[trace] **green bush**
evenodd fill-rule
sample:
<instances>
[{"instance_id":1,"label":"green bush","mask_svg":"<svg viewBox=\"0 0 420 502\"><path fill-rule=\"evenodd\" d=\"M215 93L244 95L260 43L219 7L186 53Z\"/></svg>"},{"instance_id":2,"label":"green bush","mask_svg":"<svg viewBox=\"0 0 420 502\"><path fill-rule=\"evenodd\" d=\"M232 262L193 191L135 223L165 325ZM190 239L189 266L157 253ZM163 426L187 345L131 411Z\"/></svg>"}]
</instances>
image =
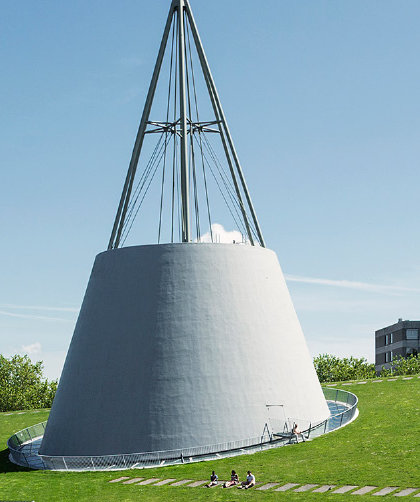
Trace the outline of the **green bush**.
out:
<instances>
[{"instance_id":1,"label":"green bush","mask_svg":"<svg viewBox=\"0 0 420 502\"><path fill-rule=\"evenodd\" d=\"M321 383L361 379L373 378L376 376L375 365L367 362L366 358L360 358L360 359L352 357L348 358L340 358L336 356L328 354L321 354L313 359L316 372Z\"/></svg>"},{"instance_id":2,"label":"green bush","mask_svg":"<svg viewBox=\"0 0 420 502\"><path fill-rule=\"evenodd\" d=\"M382 376L387 376L412 375L420 373L420 359L418 356L410 355L407 358L399 357L395 359L390 363L392 368L388 369L383 367L380 374Z\"/></svg>"},{"instance_id":3,"label":"green bush","mask_svg":"<svg viewBox=\"0 0 420 502\"><path fill-rule=\"evenodd\" d=\"M40 361L33 364L27 355L23 356L15 355L8 359L0 354L0 412L27 409L37 409L50 407L54 398L58 384L57 380L49 381L43 378L43 363Z\"/></svg>"},{"instance_id":4,"label":"green bush","mask_svg":"<svg viewBox=\"0 0 420 502\"><path fill-rule=\"evenodd\" d=\"M321 383L374 378L378 376L375 370L375 365L369 362L364 358L340 358L336 356L328 354L321 354L313 359L316 372ZM411 355L406 358L399 357L392 361L390 369L382 368L380 376L385 377L395 375L393 376L420 374L420 357Z\"/></svg>"}]
</instances>

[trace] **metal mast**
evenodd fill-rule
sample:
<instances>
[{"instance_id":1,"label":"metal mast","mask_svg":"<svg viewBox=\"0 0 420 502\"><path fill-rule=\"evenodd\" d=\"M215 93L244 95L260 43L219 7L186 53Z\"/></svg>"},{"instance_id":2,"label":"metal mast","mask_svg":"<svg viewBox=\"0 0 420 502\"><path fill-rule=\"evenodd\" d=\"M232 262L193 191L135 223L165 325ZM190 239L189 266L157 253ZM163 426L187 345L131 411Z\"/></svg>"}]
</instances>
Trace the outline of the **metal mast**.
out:
<instances>
[{"instance_id":1,"label":"metal mast","mask_svg":"<svg viewBox=\"0 0 420 502\"><path fill-rule=\"evenodd\" d=\"M189 177L188 154L187 122L186 109L185 74L185 55L186 51L185 44L184 18L185 0L178 0L176 8L178 12L179 60L180 113L181 133L181 195L182 207L181 211L182 217L182 242L190 242L190 221L189 198Z\"/></svg>"},{"instance_id":2,"label":"metal mast","mask_svg":"<svg viewBox=\"0 0 420 502\"><path fill-rule=\"evenodd\" d=\"M210 132L218 132L220 136L229 169L235 195L242 220L250 244L254 245L254 234L260 246L266 247L245 179L214 81L188 0L172 0L160 47L136 139L121 197L108 246L108 249L119 248L126 223L127 212L130 206L133 186L145 134L152 131L147 131L147 126L151 124L159 127L159 131L165 130L179 136L180 152L180 178L181 206L180 210L181 230L181 242L187 243L192 241L190 221L190 176L188 135L191 135L191 153L194 158L192 135L197 131L203 131L203 127L214 124L219 129L215 130L206 129ZM172 25L176 34L176 45L178 49L178 57L179 119L172 123L164 122L148 122ZM188 87L186 60L187 49L185 32L187 23L189 24L216 121L194 123L192 117L188 117L186 82ZM246 214L249 209L250 217Z\"/></svg>"}]
</instances>

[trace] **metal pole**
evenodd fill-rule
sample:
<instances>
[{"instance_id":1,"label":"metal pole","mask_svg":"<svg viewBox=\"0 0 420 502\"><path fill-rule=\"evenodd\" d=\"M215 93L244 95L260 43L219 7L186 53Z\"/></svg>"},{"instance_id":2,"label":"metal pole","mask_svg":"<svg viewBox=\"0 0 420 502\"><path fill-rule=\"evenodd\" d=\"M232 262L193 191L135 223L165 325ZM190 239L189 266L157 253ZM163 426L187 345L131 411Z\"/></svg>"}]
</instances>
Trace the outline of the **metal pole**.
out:
<instances>
[{"instance_id":1,"label":"metal pole","mask_svg":"<svg viewBox=\"0 0 420 502\"><path fill-rule=\"evenodd\" d=\"M178 16L179 58L179 77L180 111L181 139L181 200L182 208L181 212L182 216L182 242L190 242L190 222L189 199L189 176L188 153L188 137L186 108L185 69L185 46L184 15L185 5L184 0L178 0Z\"/></svg>"},{"instance_id":2,"label":"metal pole","mask_svg":"<svg viewBox=\"0 0 420 502\"><path fill-rule=\"evenodd\" d=\"M217 105L213 93L209 79L205 71L205 62L200 58L200 62L201 62L204 75L207 86L216 120L220 135L225 154L227 159L237 198L238 198L241 211L250 243L254 246L254 241L243 202L242 197L237 180L233 165L228 148L228 147L217 108Z\"/></svg>"},{"instance_id":3,"label":"metal pole","mask_svg":"<svg viewBox=\"0 0 420 502\"><path fill-rule=\"evenodd\" d=\"M160 47L148 92L141 120L137 134L130 162L121 197L108 246L108 249L117 248L119 244L129 201L139 158L143 143L144 135L149 117L158 79L167 43L175 7L177 0L173 0L169 12Z\"/></svg>"},{"instance_id":4,"label":"metal pole","mask_svg":"<svg viewBox=\"0 0 420 502\"><path fill-rule=\"evenodd\" d=\"M219 111L220 118L221 118L232 154L240 179L254 223L259 239L261 246L265 248L265 243L252 202L245 180L239 160L227 123L224 113L210 69L198 31L188 0L181 0L185 2L186 10L192 30L193 35L202 65L204 73L208 75L210 85L212 89L215 102Z\"/></svg>"},{"instance_id":5,"label":"metal pole","mask_svg":"<svg viewBox=\"0 0 420 502\"><path fill-rule=\"evenodd\" d=\"M194 22L190 8L188 3L186 9L188 15L194 41L196 45L199 58L205 80L215 116L225 154L227 159L236 194L238 199L242 215L245 225L248 237L252 246L254 243L252 233L249 224L247 215L244 206L241 193L239 187L233 165L230 155L224 132L222 127L218 109L211 82L211 75L208 75L207 71L208 65L205 54L199 50L201 42L197 28L192 23Z\"/></svg>"}]
</instances>

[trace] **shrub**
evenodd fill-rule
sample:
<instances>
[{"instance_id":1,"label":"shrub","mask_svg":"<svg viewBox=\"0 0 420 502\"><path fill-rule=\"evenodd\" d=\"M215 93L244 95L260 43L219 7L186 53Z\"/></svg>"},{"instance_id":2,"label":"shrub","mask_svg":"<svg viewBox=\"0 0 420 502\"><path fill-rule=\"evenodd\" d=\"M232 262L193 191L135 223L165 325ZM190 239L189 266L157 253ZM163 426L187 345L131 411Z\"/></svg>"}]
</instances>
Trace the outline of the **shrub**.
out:
<instances>
[{"instance_id":1,"label":"shrub","mask_svg":"<svg viewBox=\"0 0 420 502\"><path fill-rule=\"evenodd\" d=\"M391 368L387 369L383 367L380 373L381 376L388 376L395 375L393 376L404 375L412 375L420 373L420 357L413 355L409 355L408 357L404 358L400 356L391 362Z\"/></svg>"},{"instance_id":2,"label":"shrub","mask_svg":"<svg viewBox=\"0 0 420 502\"><path fill-rule=\"evenodd\" d=\"M364 358L340 358L336 356L328 354L321 354L314 358L314 365L320 383L373 378L377 376L374 363L370 363ZM390 370L383 367L379 375L385 377L392 376L420 374L420 357L411 355L405 358L399 357L392 361Z\"/></svg>"},{"instance_id":3,"label":"shrub","mask_svg":"<svg viewBox=\"0 0 420 502\"><path fill-rule=\"evenodd\" d=\"M360 358L360 359L352 357L348 358L340 358L336 356L328 354L321 354L313 359L313 361L320 383L371 378L376 377L375 365L369 362L364 358Z\"/></svg>"}]
</instances>

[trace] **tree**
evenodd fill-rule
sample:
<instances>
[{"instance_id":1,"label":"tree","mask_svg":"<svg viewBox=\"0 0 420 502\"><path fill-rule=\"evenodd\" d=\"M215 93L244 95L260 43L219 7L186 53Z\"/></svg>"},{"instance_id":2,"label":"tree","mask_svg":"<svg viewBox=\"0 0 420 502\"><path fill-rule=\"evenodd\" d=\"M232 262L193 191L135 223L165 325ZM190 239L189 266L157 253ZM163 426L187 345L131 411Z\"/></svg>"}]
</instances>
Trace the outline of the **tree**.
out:
<instances>
[{"instance_id":1,"label":"tree","mask_svg":"<svg viewBox=\"0 0 420 502\"><path fill-rule=\"evenodd\" d=\"M7 358L0 354L0 412L24 409L35 409L51 407L52 402L54 398L58 384L57 380L49 381L43 377L43 363L39 361L33 364L27 355L23 356L17 355Z\"/></svg>"},{"instance_id":2,"label":"tree","mask_svg":"<svg viewBox=\"0 0 420 502\"><path fill-rule=\"evenodd\" d=\"M360 358L360 359L352 357L348 358L340 358L336 356L328 354L322 354L314 358L313 362L320 382L331 382L360 379L373 378L376 376L375 365L369 362L364 358Z\"/></svg>"}]
</instances>

